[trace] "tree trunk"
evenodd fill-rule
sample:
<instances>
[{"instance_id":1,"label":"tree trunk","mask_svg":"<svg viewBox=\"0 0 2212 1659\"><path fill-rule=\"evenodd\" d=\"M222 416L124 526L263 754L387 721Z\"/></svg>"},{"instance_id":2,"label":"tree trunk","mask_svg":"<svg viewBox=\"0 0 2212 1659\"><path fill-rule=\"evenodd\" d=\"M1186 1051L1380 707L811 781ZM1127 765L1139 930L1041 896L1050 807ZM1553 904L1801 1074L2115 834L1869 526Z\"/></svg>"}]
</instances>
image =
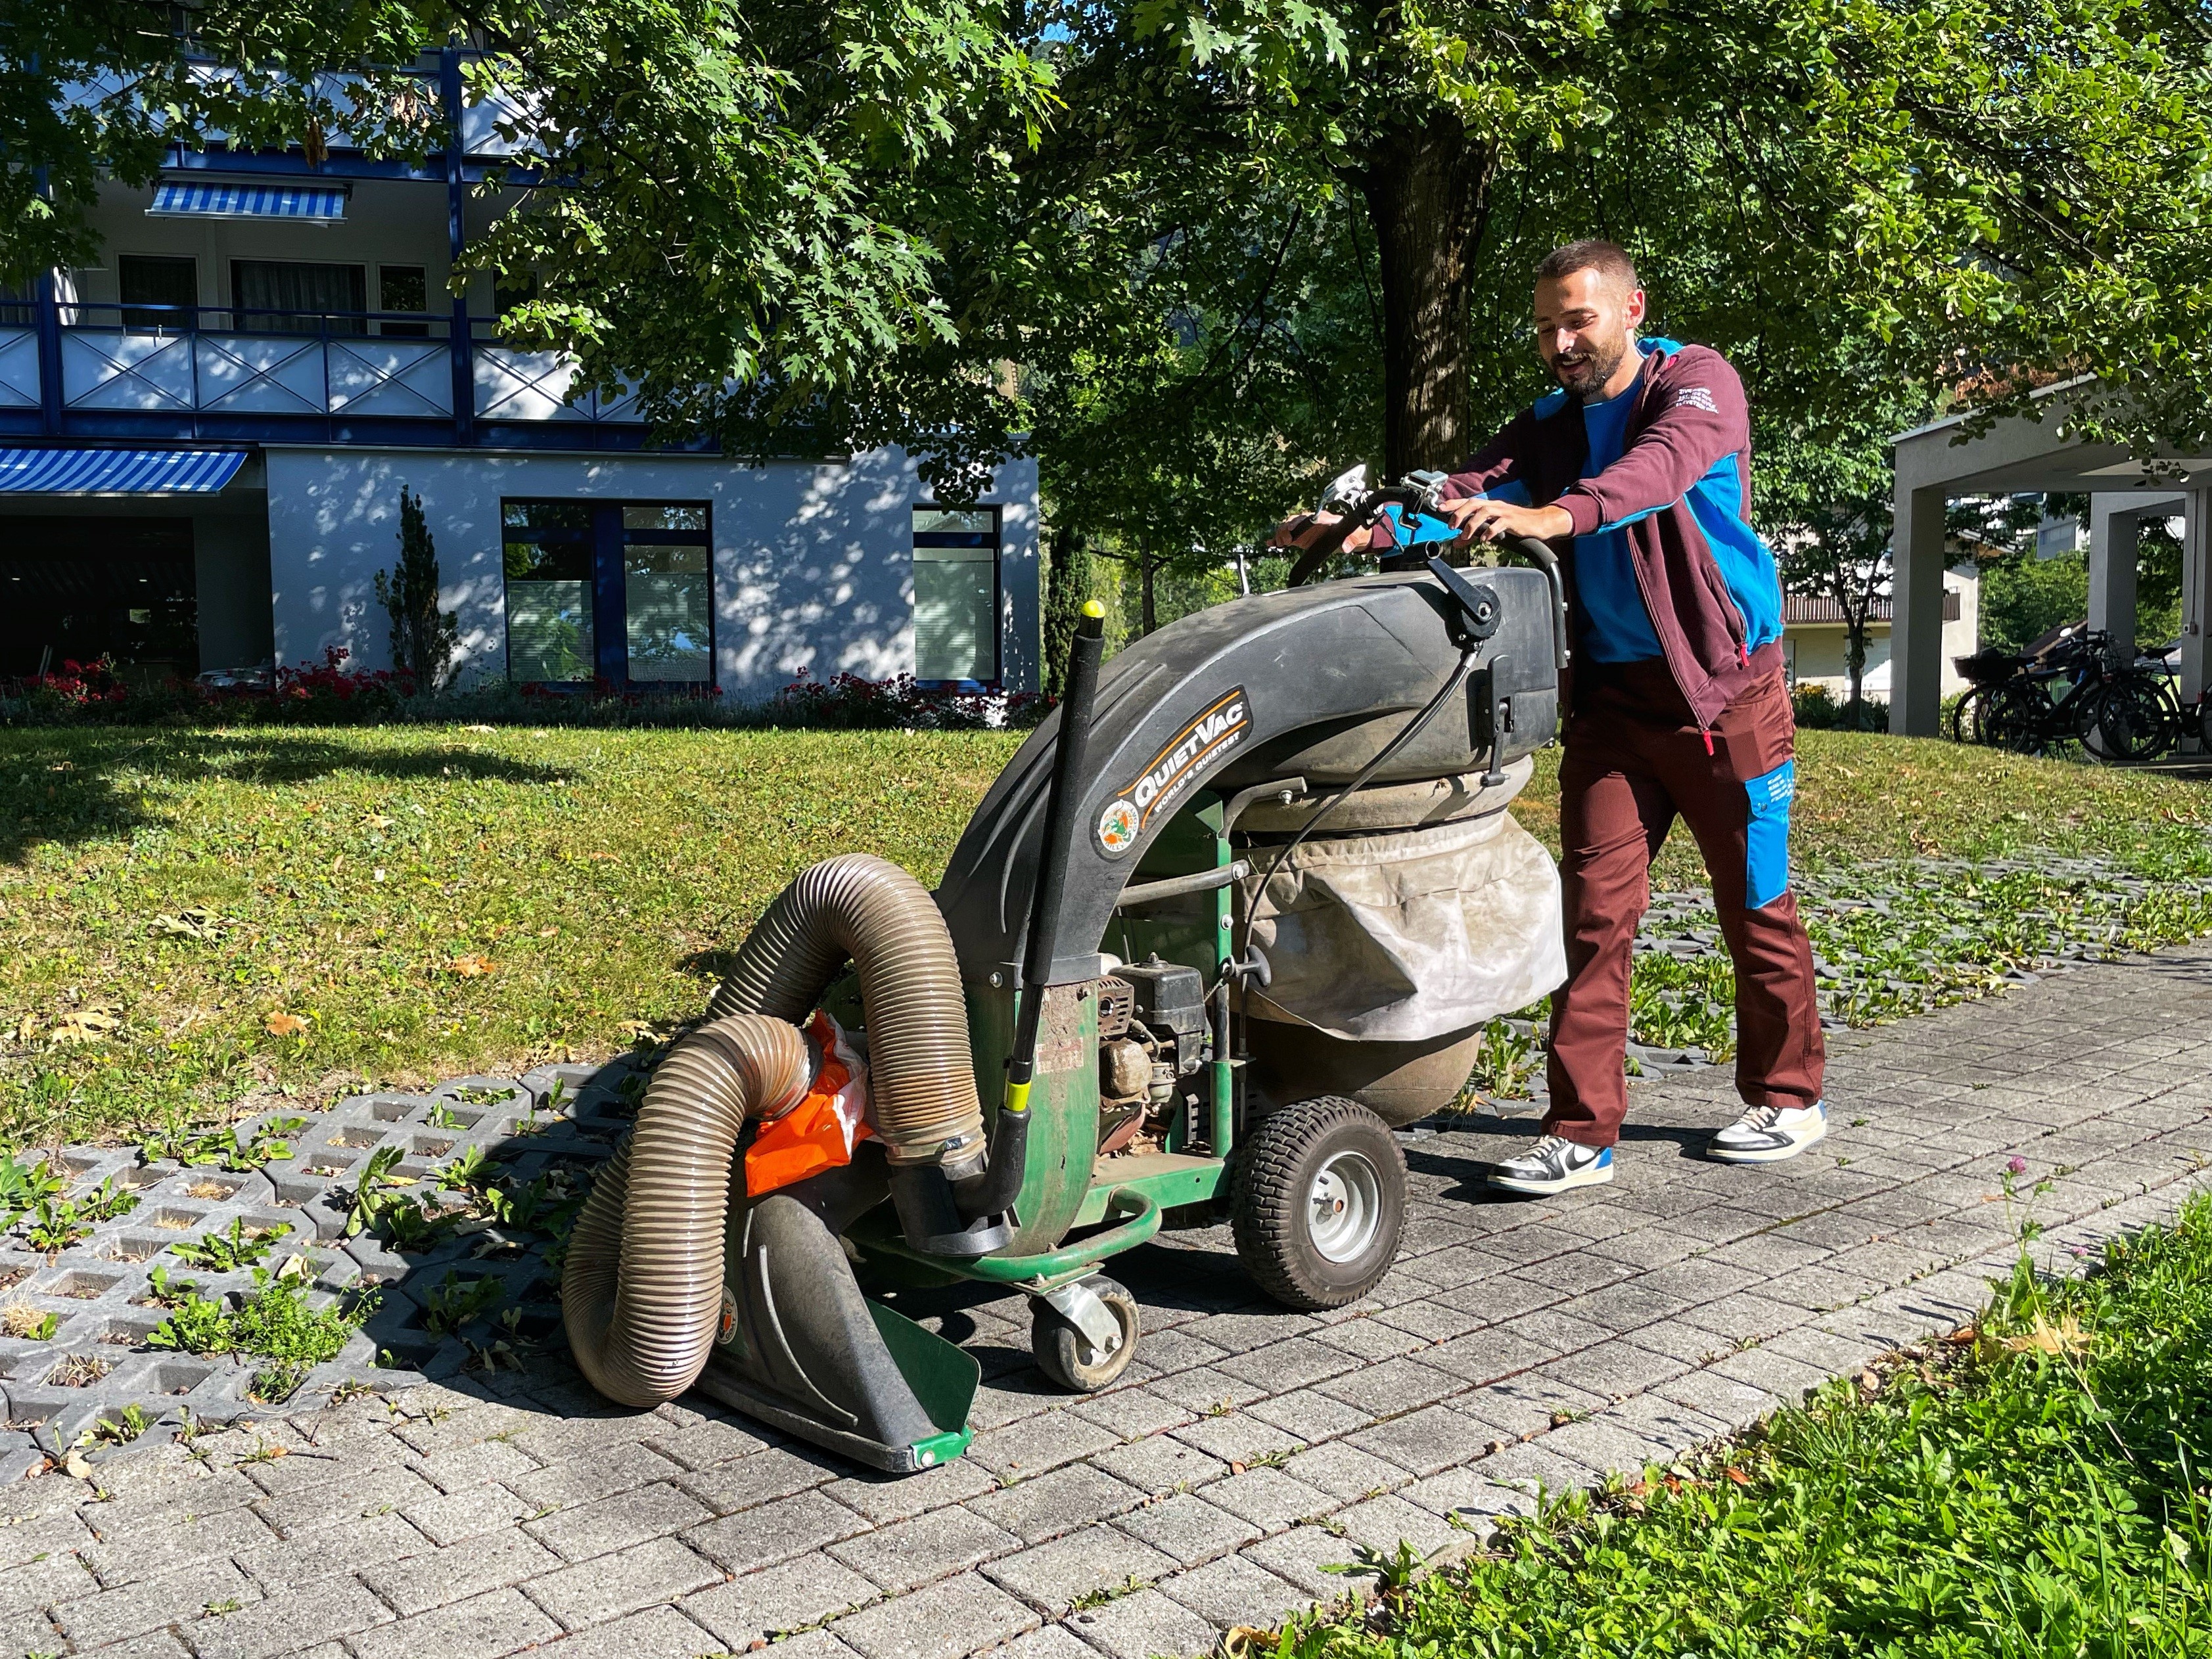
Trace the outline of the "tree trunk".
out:
<instances>
[{"instance_id":1,"label":"tree trunk","mask_svg":"<svg viewBox=\"0 0 2212 1659\"><path fill-rule=\"evenodd\" d=\"M1455 469L1465 462L1471 447L1467 406L1469 375L1468 261L1494 164L1494 152L1470 139L1459 121L1444 115L1423 126L1395 130L1379 143L1355 181L1366 201L1379 248L1385 360L1385 472L1391 478L1419 468Z\"/></svg>"},{"instance_id":2,"label":"tree trunk","mask_svg":"<svg viewBox=\"0 0 2212 1659\"><path fill-rule=\"evenodd\" d=\"M1156 587L1157 561L1149 548L1139 548L1141 593L1140 634L1147 636L1158 628Z\"/></svg>"},{"instance_id":3,"label":"tree trunk","mask_svg":"<svg viewBox=\"0 0 2212 1659\"><path fill-rule=\"evenodd\" d=\"M1866 649L1865 628L1867 620L1864 613L1850 619L1847 612L1846 668L1850 691L1848 705L1854 712L1854 730L1858 725L1857 711L1863 701L1863 685Z\"/></svg>"}]
</instances>

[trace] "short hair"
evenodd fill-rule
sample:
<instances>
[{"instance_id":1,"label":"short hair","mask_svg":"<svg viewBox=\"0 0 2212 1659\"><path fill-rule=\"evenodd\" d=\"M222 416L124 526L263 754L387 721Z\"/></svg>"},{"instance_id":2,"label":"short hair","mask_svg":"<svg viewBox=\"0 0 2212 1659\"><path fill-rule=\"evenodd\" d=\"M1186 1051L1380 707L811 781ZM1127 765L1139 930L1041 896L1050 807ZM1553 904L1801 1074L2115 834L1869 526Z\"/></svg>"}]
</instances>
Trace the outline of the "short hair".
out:
<instances>
[{"instance_id":1,"label":"short hair","mask_svg":"<svg viewBox=\"0 0 2212 1659\"><path fill-rule=\"evenodd\" d=\"M1581 270L1596 270L1607 282L1624 294L1634 293L1642 284L1627 252L1612 241L1598 239L1584 239L1559 246L1544 258L1534 270L1538 280L1559 280Z\"/></svg>"}]
</instances>

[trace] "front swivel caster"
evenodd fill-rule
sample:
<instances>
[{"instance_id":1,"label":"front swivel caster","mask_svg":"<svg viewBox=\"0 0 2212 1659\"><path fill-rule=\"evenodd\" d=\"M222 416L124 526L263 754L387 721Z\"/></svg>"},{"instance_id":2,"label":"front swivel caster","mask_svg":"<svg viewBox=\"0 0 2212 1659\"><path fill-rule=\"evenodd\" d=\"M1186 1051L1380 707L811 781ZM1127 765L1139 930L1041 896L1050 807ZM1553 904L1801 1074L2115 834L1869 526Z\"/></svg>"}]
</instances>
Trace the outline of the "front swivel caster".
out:
<instances>
[{"instance_id":1,"label":"front swivel caster","mask_svg":"<svg viewBox=\"0 0 2212 1659\"><path fill-rule=\"evenodd\" d=\"M1036 1365L1053 1383L1073 1393L1091 1393L1108 1387L1123 1373L1133 1356L1139 1329L1138 1304L1130 1291L1109 1278L1096 1275L1067 1283L1032 1297L1032 1350Z\"/></svg>"}]
</instances>

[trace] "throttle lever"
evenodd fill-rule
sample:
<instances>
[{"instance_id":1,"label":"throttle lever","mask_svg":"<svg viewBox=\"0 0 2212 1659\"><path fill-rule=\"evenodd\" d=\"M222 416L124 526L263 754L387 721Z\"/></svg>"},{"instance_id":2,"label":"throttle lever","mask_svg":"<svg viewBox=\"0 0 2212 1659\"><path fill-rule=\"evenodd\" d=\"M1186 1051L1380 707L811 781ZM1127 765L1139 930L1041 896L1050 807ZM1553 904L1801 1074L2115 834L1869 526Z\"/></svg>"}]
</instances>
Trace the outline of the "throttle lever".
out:
<instances>
[{"instance_id":1,"label":"throttle lever","mask_svg":"<svg viewBox=\"0 0 2212 1659\"><path fill-rule=\"evenodd\" d=\"M1501 620L1501 608L1496 592L1486 585L1470 582L1462 573L1444 562L1441 558L1432 556L1426 562L1428 570L1442 584L1466 619L1468 637L1475 642L1485 641L1495 635Z\"/></svg>"}]
</instances>

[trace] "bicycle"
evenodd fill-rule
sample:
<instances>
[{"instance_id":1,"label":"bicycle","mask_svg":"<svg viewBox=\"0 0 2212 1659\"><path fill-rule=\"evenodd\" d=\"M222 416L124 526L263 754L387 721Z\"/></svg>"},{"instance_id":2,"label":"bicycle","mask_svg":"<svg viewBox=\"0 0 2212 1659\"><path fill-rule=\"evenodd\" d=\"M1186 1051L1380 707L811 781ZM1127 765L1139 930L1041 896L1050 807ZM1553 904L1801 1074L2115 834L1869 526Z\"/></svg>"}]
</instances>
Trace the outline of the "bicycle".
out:
<instances>
[{"instance_id":1,"label":"bicycle","mask_svg":"<svg viewBox=\"0 0 2212 1659\"><path fill-rule=\"evenodd\" d=\"M2073 624L2055 630L2019 656L1990 649L1954 660L1960 672L1976 683L1952 712L1953 739L1978 742L2024 754L2045 755L2075 744L2097 759L2138 763L2166 752L2177 741L2182 713L2163 681L2137 664L2119 665L2110 634Z\"/></svg>"}]
</instances>

